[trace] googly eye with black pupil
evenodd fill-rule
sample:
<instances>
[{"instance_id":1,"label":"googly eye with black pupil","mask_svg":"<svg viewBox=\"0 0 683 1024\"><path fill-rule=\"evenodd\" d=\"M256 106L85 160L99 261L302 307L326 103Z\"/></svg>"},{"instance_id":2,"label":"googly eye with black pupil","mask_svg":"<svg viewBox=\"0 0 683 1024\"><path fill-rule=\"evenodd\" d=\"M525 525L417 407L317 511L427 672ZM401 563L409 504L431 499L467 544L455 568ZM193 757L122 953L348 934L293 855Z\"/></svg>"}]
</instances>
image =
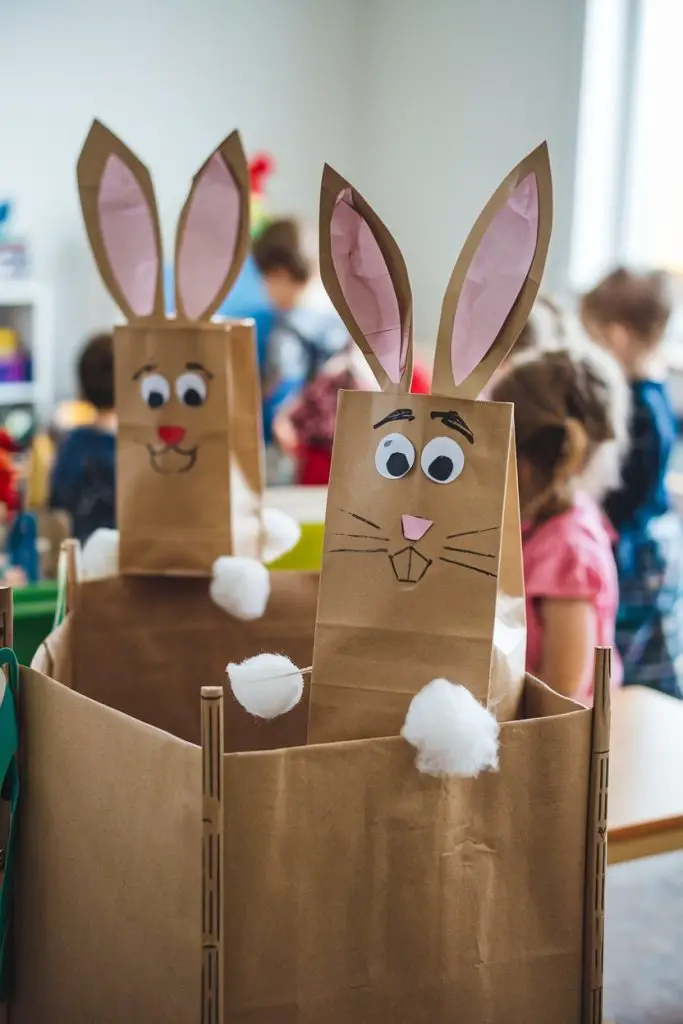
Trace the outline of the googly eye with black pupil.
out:
<instances>
[{"instance_id":1,"label":"googly eye with black pupil","mask_svg":"<svg viewBox=\"0 0 683 1024\"><path fill-rule=\"evenodd\" d=\"M416 456L415 449L410 440L404 435L397 433L392 433L381 438L377 446L375 454L375 464L378 472L387 479L399 479L405 476L413 468Z\"/></svg>"},{"instance_id":2,"label":"googly eye with black pupil","mask_svg":"<svg viewBox=\"0 0 683 1024\"><path fill-rule=\"evenodd\" d=\"M452 437L444 436L438 436L429 441L422 450L421 459L422 470L429 479L435 483L444 484L450 483L460 475L464 466L465 458L461 447Z\"/></svg>"},{"instance_id":3,"label":"googly eye with black pupil","mask_svg":"<svg viewBox=\"0 0 683 1024\"><path fill-rule=\"evenodd\" d=\"M175 383L175 389L178 399L189 407L198 407L204 404L207 396L207 383L204 377L196 373L188 372L179 376Z\"/></svg>"},{"instance_id":4,"label":"googly eye with black pupil","mask_svg":"<svg viewBox=\"0 0 683 1024\"><path fill-rule=\"evenodd\" d=\"M170 399L170 387L166 378L159 374L154 373L142 377L140 381L140 392L143 399L150 409L156 409L162 407Z\"/></svg>"}]
</instances>

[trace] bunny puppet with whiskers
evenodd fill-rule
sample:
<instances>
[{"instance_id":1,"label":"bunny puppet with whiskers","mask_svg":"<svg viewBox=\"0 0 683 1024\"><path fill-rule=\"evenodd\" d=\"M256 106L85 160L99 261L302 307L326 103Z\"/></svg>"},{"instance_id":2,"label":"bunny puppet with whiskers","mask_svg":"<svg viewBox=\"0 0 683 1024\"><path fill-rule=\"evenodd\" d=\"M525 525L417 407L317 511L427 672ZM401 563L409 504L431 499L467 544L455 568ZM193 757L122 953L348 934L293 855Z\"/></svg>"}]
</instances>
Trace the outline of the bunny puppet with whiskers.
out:
<instances>
[{"instance_id":1,"label":"bunny puppet with whiskers","mask_svg":"<svg viewBox=\"0 0 683 1024\"><path fill-rule=\"evenodd\" d=\"M238 132L227 137L197 172L179 221L175 257L176 317L165 318L160 227L151 175L124 143L95 120L78 162L78 183L85 224L102 280L128 322L114 331L115 395L118 424L117 447L117 531L96 531L83 551L83 575L90 579L116 575L211 576L210 593L217 604L240 619L258 618L264 613L271 587L263 559L271 560L297 544L300 529L289 517L262 508L263 478L260 427L260 405L253 322L219 321L213 318L241 270L249 248L249 172Z\"/></svg>"},{"instance_id":2,"label":"bunny puppet with whiskers","mask_svg":"<svg viewBox=\"0 0 683 1024\"><path fill-rule=\"evenodd\" d=\"M412 297L406 267L396 243L367 202L329 166L323 173L320 216L321 271L329 296L380 384L381 391L340 393L328 501L310 694L309 742L329 742L401 734L418 748L418 768L435 773L473 774L494 764L497 723L516 718L524 679L525 624L523 578L512 406L476 400L524 326L538 291L549 244L552 216L552 187L546 144L529 154L500 185L477 220L455 265L443 304L437 339L431 396L409 394L412 362Z\"/></svg>"}]
</instances>

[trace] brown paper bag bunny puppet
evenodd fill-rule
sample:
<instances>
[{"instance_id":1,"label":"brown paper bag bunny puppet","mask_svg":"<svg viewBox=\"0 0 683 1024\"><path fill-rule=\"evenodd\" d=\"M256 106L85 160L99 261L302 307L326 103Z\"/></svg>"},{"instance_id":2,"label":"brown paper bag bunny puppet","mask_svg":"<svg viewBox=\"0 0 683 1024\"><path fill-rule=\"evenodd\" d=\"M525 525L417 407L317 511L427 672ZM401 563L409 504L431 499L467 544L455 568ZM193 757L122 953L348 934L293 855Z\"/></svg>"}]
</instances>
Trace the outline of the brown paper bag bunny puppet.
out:
<instances>
[{"instance_id":1,"label":"brown paper bag bunny puppet","mask_svg":"<svg viewBox=\"0 0 683 1024\"><path fill-rule=\"evenodd\" d=\"M281 513L262 510L262 478L259 393L252 323L212 320L239 273L249 248L249 174L239 134L233 131L197 172L178 224L175 258L176 318L166 320L164 312L160 226L150 174L129 149L99 122L93 124L78 162L79 193L88 236L103 281L128 322L115 330L115 394L119 425L117 441L117 531L97 531L83 549L83 568L86 579L116 574L212 576L211 594L215 602L238 618L259 618L269 597L269 577L261 559L273 559L298 542L299 526Z\"/></svg>"},{"instance_id":2,"label":"brown paper bag bunny puppet","mask_svg":"<svg viewBox=\"0 0 683 1024\"><path fill-rule=\"evenodd\" d=\"M329 166L323 174L320 216L321 270L328 293L380 385L381 393L344 392L340 395L328 500L310 696L309 743L401 734L417 747L420 770L471 775L495 765L498 723L516 717L524 681L525 624L523 578L512 406L475 400L513 345L537 296L549 243L552 215L552 186L546 145L542 145L521 162L494 193L474 226L456 264L444 299L436 346L432 396L409 394L412 362L412 298L406 268L396 243L367 202ZM258 713L270 702L278 714L297 700L302 680L295 666L268 655L228 669L236 699Z\"/></svg>"}]
</instances>

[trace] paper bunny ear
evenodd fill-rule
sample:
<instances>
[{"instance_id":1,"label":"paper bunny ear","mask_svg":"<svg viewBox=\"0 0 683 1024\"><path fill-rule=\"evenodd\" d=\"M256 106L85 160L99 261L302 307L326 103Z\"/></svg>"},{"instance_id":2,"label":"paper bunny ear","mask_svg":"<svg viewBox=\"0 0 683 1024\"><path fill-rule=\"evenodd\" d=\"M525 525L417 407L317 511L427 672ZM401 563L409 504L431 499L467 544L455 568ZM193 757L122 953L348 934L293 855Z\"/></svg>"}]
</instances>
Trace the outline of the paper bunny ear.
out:
<instances>
[{"instance_id":1,"label":"paper bunny ear","mask_svg":"<svg viewBox=\"0 0 683 1024\"><path fill-rule=\"evenodd\" d=\"M179 220L176 240L175 273L176 307L178 318L208 321L220 306L239 273L248 252L250 238L249 217L250 196L249 171L239 135L235 130L214 152L197 173Z\"/></svg>"},{"instance_id":2,"label":"paper bunny ear","mask_svg":"<svg viewBox=\"0 0 683 1024\"><path fill-rule=\"evenodd\" d=\"M507 177L489 201L474 226L457 261L445 295L438 334L433 379L433 392L475 399L512 347L527 320L538 291L546 260L552 225L552 183L547 147L545 142L523 160Z\"/></svg>"},{"instance_id":3,"label":"paper bunny ear","mask_svg":"<svg viewBox=\"0 0 683 1024\"><path fill-rule=\"evenodd\" d=\"M330 298L354 340L365 356L381 388L385 391L409 391L412 374L412 297L406 266L397 245L386 227L363 198L327 164L323 172L320 203L320 264L322 280Z\"/></svg>"},{"instance_id":4,"label":"paper bunny ear","mask_svg":"<svg viewBox=\"0 0 683 1024\"><path fill-rule=\"evenodd\" d=\"M84 220L93 253L101 276L112 297L129 321L164 316L160 230L152 181L147 169L124 144L100 122L94 121L81 152L77 167L77 177Z\"/></svg>"}]
</instances>

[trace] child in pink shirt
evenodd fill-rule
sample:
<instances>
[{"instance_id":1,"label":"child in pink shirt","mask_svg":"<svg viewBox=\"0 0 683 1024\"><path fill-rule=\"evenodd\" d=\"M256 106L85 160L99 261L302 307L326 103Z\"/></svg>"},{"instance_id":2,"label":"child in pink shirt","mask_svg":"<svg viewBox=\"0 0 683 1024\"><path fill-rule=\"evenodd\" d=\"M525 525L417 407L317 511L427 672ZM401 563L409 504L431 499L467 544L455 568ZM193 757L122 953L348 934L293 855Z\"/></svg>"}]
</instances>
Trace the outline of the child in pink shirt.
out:
<instances>
[{"instance_id":1,"label":"child in pink shirt","mask_svg":"<svg viewBox=\"0 0 683 1024\"><path fill-rule=\"evenodd\" d=\"M594 646L613 646L618 598L617 572L612 549L613 538L607 522L595 501L581 490L581 477L604 445L611 442L621 427L613 422L616 406L609 391L614 379L603 373L604 359L587 344L571 351L537 352L513 361L496 385L493 400L514 403L521 506L527 617L527 670L557 691L586 703L591 703ZM613 652L613 685L621 684L621 665Z\"/></svg>"}]
</instances>

